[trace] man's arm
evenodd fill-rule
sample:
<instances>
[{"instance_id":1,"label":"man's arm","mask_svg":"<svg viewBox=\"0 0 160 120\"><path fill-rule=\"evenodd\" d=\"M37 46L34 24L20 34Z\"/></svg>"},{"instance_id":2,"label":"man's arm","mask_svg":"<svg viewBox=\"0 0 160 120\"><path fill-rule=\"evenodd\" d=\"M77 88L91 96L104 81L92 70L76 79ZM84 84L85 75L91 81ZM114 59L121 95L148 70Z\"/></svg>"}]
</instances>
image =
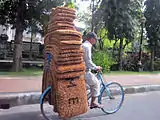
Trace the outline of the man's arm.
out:
<instances>
[{"instance_id":1,"label":"man's arm","mask_svg":"<svg viewBox=\"0 0 160 120\"><path fill-rule=\"evenodd\" d=\"M85 48L84 57L86 66L88 67L86 68L93 69L97 69L97 67L93 62L91 56L91 49L90 49L86 47Z\"/></svg>"}]
</instances>

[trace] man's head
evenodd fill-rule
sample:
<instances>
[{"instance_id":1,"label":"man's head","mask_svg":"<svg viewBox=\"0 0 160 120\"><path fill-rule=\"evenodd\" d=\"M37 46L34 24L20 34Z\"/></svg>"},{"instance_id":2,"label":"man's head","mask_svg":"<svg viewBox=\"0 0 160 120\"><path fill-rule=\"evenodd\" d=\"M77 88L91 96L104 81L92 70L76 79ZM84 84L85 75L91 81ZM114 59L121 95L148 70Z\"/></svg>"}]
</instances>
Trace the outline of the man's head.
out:
<instances>
[{"instance_id":1,"label":"man's head","mask_svg":"<svg viewBox=\"0 0 160 120\"><path fill-rule=\"evenodd\" d=\"M88 40L92 45L95 45L98 39L97 35L93 32L89 32L85 37L87 41Z\"/></svg>"}]
</instances>

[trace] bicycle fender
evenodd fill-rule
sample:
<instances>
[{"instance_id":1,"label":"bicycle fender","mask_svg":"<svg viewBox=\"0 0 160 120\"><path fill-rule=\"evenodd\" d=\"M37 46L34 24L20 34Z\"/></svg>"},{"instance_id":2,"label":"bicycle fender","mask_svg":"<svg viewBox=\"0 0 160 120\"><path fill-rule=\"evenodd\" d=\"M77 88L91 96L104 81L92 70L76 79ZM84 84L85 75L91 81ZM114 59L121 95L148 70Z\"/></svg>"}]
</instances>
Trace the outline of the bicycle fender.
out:
<instances>
[{"instance_id":1,"label":"bicycle fender","mask_svg":"<svg viewBox=\"0 0 160 120\"><path fill-rule=\"evenodd\" d=\"M40 104L44 103L43 102L43 99L47 92L51 90L52 87L50 86L48 86L45 91L41 94L40 99Z\"/></svg>"}]
</instances>

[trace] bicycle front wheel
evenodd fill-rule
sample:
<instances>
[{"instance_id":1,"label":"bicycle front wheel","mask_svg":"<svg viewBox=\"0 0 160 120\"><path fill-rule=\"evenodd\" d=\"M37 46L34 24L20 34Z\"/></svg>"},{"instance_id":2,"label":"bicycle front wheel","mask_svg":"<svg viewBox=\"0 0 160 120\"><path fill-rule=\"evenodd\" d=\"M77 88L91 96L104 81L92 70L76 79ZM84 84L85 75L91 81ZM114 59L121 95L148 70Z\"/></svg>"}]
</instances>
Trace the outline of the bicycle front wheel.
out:
<instances>
[{"instance_id":1,"label":"bicycle front wheel","mask_svg":"<svg viewBox=\"0 0 160 120\"><path fill-rule=\"evenodd\" d=\"M101 91L101 95L99 97L99 103L103 105L102 111L107 114L111 114L117 112L120 108L121 107L124 100L124 92L123 88L120 84L115 82L112 82L107 84L103 87L102 87Z\"/></svg>"}]
</instances>

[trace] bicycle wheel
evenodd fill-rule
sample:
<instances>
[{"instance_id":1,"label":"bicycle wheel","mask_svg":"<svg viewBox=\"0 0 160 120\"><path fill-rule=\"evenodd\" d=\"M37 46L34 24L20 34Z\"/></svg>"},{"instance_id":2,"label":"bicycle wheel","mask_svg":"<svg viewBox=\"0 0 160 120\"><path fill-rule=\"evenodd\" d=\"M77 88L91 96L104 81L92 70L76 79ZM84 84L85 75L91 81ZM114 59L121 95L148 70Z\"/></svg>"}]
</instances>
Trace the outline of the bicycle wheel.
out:
<instances>
[{"instance_id":1,"label":"bicycle wheel","mask_svg":"<svg viewBox=\"0 0 160 120\"><path fill-rule=\"evenodd\" d=\"M40 97L40 106L41 112L43 116L46 120L51 120L51 116L52 117L51 115L53 114L53 107L54 106L50 105L51 95L51 86L49 86L42 94Z\"/></svg>"},{"instance_id":2,"label":"bicycle wheel","mask_svg":"<svg viewBox=\"0 0 160 120\"><path fill-rule=\"evenodd\" d=\"M124 100L124 92L123 88L120 84L115 82L112 82L107 84L103 87L102 87L100 96L99 97L99 103L103 105L102 111L107 114L111 114L117 112L120 108L121 107Z\"/></svg>"}]
</instances>

